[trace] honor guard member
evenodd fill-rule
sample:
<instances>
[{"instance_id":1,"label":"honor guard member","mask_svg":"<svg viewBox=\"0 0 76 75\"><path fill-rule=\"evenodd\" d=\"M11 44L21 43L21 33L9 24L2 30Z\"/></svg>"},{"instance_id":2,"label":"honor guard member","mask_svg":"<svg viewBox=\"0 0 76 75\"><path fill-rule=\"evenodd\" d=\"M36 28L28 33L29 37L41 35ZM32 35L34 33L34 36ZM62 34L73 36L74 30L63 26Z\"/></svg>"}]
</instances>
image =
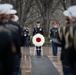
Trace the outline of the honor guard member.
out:
<instances>
[{"instance_id":1,"label":"honor guard member","mask_svg":"<svg viewBox=\"0 0 76 75\"><path fill-rule=\"evenodd\" d=\"M65 25L59 29L62 30L61 35L60 33L61 39L61 45L62 43L61 49L62 47L61 54L61 59L63 72L64 75L69 75L70 73L70 67L68 59L69 59L69 49L66 49L65 46L65 40L66 42L65 37L67 33L68 33L70 29L69 28L71 24L71 16L68 10L67 10L63 12L64 17L65 15L66 25ZM58 32L59 34L59 30L58 28Z\"/></svg>"},{"instance_id":2,"label":"honor guard member","mask_svg":"<svg viewBox=\"0 0 76 75\"><path fill-rule=\"evenodd\" d=\"M68 8L68 10L70 13L72 18L72 23L71 22L70 31L69 32L68 38L66 38L66 46L65 45L66 49L69 49L69 63L70 63L70 71L72 75L76 75L76 49L75 48L76 47L76 6L72 6ZM67 33L68 34L68 33ZM67 36L66 37L67 37Z\"/></svg>"},{"instance_id":3,"label":"honor guard member","mask_svg":"<svg viewBox=\"0 0 76 75\"><path fill-rule=\"evenodd\" d=\"M13 20L14 16L17 17L15 14L17 13L17 11L13 9L14 10L10 10L5 14L7 14L7 18L10 20L6 23L11 24L12 24L12 25L17 27L17 31L19 35L20 36L16 38L19 38L20 47L24 45L24 40L23 35L24 37L23 30L18 23Z\"/></svg>"},{"instance_id":4,"label":"honor guard member","mask_svg":"<svg viewBox=\"0 0 76 75\"><path fill-rule=\"evenodd\" d=\"M44 35L43 29L40 25L40 22L38 20L36 23L36 27L34 27L33 32L33 36L39 33L43 35ZM37 55L40 56L41 54L41 46L39 47L36 46Z\"/></svg>"},{"instance_id":5,"label":"honor guard member","mask_svg":"<svg viewBox=\"0 0 76 75\"><path fill-rule=\"evenodd\" d=\"M25 35L25 33L28 34L29 34L29 29L26 27L28 26L24 27L23 31L24 33Z\"/></svg>"},{"instance_id":6,"label":"honor guard member","mask_svg":"<svg viewBox=\"0 0 76 75\"><path fill-rule=\"evenodd\" d=\"M63 12L64 15L67 22L65 26L59 28L58 31L58 37L59 35L58 41L60 39L62 51L61 49L61 59L62 63L63 73L64 75L68 75L71 74L70 69L71 69L70 66L70 61L69 63L70 56L69 58L70 54L69 56L70 50L72 48L69 47L66 49L65 45L68 39L66 41L67 33L70 32L71 22L71 15L69 11L67 10Z\"/></svg>"},{"instance_id":7,"label":"honor guard member","mask_svg":"<svg viewBox=\"0 0 76 75\"><path fill-rule=\"evenodd\" d=\"M30 37L29 30L26 26L24 29L24 37L25 41L24 46L25 46L24 55L25 59L28 59L29 57L29 52L30 54L29 50L30 42Z\"/></svg>"},{"instance_id":8,"label":"honor guard member","mask_svg":"<svg viewBox=\"0 0 76 75\"><path fill-rule=\"evenodd\" d=\"M16 58L15 62L17 62L17 74L21 74L20 67L20 60L21 56L20 47L20 39L21 41L18 29L18 27L16 25L12 24L17 22L14 22L15 21L19 18L15 15L12 15L17 13L17 11L13 9L10 10L9 9L6 13L6 17L5 21L6 27L7 28L11 31L12 31L13 39L13 44L16 48ZM10 21L14 23L8 23L10 22L8 21ZM11 18L11 16L12 16L12 17ZM16 18L15 19L15 17L16 17Z\"/></svg>"},{"instance_id":9,"label":"honor guard member","mask_svg":"<svg viewBox=\"0 0 76 75\"><path fill-rule=\"evenodd\" d=\"M13 9L10 10L6 12L6 13L8 21L6 23L6 27L12 31L14 35L13 38L14 38L14 42L16 47L18 58L18 60L16 60L18 63L18 73L16 73L21 75L20 67L21 57L21 52L20 47L24 45L24 40L23 31L19 24L15 22L18 18L15 14L17 13L17 11Z\"/></svg>"},{"instance_id":10,"label":"honor guard member","mask_svg":"<svg viewBox=\"0 0 76 75\"><path fill-rule=\"evenodd\" d=\"M17 62L15 61L16 57L14 53L16 51L13 44L13 38L12 38L13 36L12 36L12 32L10 30L7 29L4 23L5 23L5 18L6 18L6 15L5 14L7 10L11 8L14 7L11 5L10 4L2 4L0 5L0 41L2 41L0 42L0 59L1 61L0 61L0 75L16 75L16 71L17 69L16 69ZM5 5L5 6L4 5ZM5 7L5 8L4 8Z\"/></svg>"},{"instance_id":11,"label":"honor guard member","mask_svg":"<svg viewBox=\"0 0 76 75\"><path fill-rule=\"evenodd\" d=\"M69 32L70 28L69 28L71 24L71 15L68 10L64 11L63 13L65 17L66 23L67 24L59 28L58 29L58 38L57 39L59 44L56 44L61 47L61 59L63 72L64 75L69 75L70 74L70 70L69 59L68 61L69 57L69 49L66 49L65 47L66 39L65 39L68 32ZM54 42L56 41L54 40L53 40Z\"/></svg>"},{"instance_id":12,"label":"honor guard member","mask_svg":"<svg viewBox=\"0 0 76 75\"><path fill-rule=\"evenodd\" d=\"M30 37L29 30L26 26L26 28L24 28L24 32L25 44L23 44L27 47L28 46L29 48L30 44Z\"/></svg>"},{"instance_id":13,"label":"honor guard member","mask_svg":"<svg viewBox=\"0 0 76 75\"><path fill-rule=\"evenodd\" d=\"M53 27L54 28L50 29L50 38L57 38L57 37L58 33L57 35L58 31L58 28L57 27L58 23L57 22L53 22ZM54 56L57 56L58 48L57 50L57 46L52 40L52 51Z\"/></svg>"},{"instance_id":14,"label":"honor guard member","mask_svg":"<svg viewBox=\"0 0 76 75\"><path fill-rule=\"evenodd\" d=\"M19 73L20 74L20 68L19 67L20 67L21 52L20 52L20 48L22 46L23 43L22 42L23 42L23 32L22 32L22 28L16 22L13 21L14 15L17 11L13 9L10 9L6 11L6 14L5 15L6 15L6 19L4 21L5 21L5 25L7 29L9 29L10 31L12 31L12 35L13 35L13 42L16 48L16 55L17 57L16 57L16 62L17 62L18 72L17 72L17 75ZM5 7L4 7L5 8ZM17 16L16 16L17 17ZM16 19L17 19L17 18Z\"/></svg>"}]
</instances>

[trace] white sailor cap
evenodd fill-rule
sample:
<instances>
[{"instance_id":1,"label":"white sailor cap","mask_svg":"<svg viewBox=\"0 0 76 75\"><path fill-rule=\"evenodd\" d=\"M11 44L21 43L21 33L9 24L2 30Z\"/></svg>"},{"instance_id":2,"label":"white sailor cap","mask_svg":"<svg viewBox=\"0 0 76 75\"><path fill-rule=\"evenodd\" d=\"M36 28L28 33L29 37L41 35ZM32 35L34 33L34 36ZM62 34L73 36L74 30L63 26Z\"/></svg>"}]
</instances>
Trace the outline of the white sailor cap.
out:
<instances>
[{"instance_id":1,"label":"white sailor cap","mask_svg":"<svg viewBox=\"0 0 76 75\"><path fill-rule=\"evenodd\" d=\"M13 5L11 4L2 4L9 9L13 9Z\"/></svg>"},{"instance_id":2,"label":"white sailor cap","mask_svg":"<svg viewBox=\"0 0 76 75\"><path fill-rule=\"evenodd\" d=\"M69 7L68 10L70 13L72 17L76 17L76 5Z\"/></svg>"},{"instance_id":3,"label":"white sailor cap","mask_svg":"<svg viewBox=\"0 0 76 75\"><path fill-rule=\"evenodd\" d=\"M18 12L16 10L12 9L10 10L9 10L5 13L8 14L16 14Z\"/></svg>"},{"instance_id":4,"label":"white sailor cap","mask_svg":"<svg viewBox=\"0 0 76 75\"><path fill-rule=\"evenodd\" d=\"M72 13L72 17L76 17L76 11L75 11L73 12Z\"/></svg>"},{"instance_id":5,"label":"white sailor cap","mask_svg":"<svg viewBox=\"0 0 76 75\"><path fill-rule=\"evenodd\" d=\"M4 14L10 9L6 8L4 9L4 8L0 10L0 14Z\"/></svg>"},{"instance_id":6,"label":"white sailor cap","mask_svg":"<svg viewBox=\"0 0 76 75\"><path fill-rule=\"evenodd\" d=\"M69 11L67 10L66 9L63 13L63 15L69 17L71 20L71 15Z\"/></svg>"},{"instance_id":7,"label":"white sailor cap","mask_svg":"<svg viewBox=\"0 0 76 75\"><path fill-rule=\"evenodd\" d=\"M72 6L71 5L68 9L68 11L72 12L72 11L76 10L76 5Z\"/></svg>"},{"instance_id":8,"label":"white sailor cap","mask_svg":"<svg viewBox=\"0 0 76 75\"><path fill-rule=\"evenodd\" d=\"M14 15L14 17L13 21L15 21L15 22L19 20L19 17L16 15Z\"/></svg>"},{"instance_id":9,"label":"white sailor cap","mask_svg":"<svg viewBox=\"0 0 76 75\"><path fill-rule=\"evenodd\" d=\"M12 9L13 7L13 5L9 4L0 4L0 10L2 10L4 8Z\"/></svg>"},{"instance_id":10,"label":"white sailor cap","mask_svg":"<svg viewBox=\"0 0 76 75\"><path fill-rule=\"evenodd\" d=\"M9 10L13 8L14 7L10 4L0 4L0 14L4 14Z\"/></svg>"}]
</instances>

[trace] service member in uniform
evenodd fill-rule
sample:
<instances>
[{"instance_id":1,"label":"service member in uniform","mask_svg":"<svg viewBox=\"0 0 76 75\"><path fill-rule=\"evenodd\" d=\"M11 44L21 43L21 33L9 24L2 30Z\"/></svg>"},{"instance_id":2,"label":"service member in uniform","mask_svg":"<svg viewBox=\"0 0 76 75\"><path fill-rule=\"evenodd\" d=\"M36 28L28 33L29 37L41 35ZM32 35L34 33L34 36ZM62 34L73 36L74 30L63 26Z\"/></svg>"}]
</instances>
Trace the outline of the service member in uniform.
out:
<instances>
[{"instance_id":1,"label":"service member in uniform","mask_svg":"<svg viewBox=\"0 0 76 75\"><path fill-rule=\"evenodd\" d=\"M34 27L33 32L33 36L39 33L43 35L44 34L43 29L40 25L40 22L38 20L36 23L36 27ZM36 46L37 55L40 56L41 54L41 46L39 47Z\"/></svg>"},{"instance_id":2,"label":"service member in uniform","mask_svg":"<svg viewBox=\"0 0 76 75\"><path fill-rule=\"evenodd\" d=\"M53 22L53 27L54 28L50 29L50 38L57 38L58 29L57 26L58 23L57 22ZM55 56L57 56L58 48L57 50L57 46L52 40L52 54Z\"/></svg>"},{"instance_id":3,"label":"service member in uniform","mask_svg":"<svg viewBox=\"0 0 76 75\"><path fill-rule=\"evenodd\" d=\"M0 63L0 71L2 70L4 72L0 72L0 74L1 75L16 75L17 66L16 68L17 65L17 62L15 61L16 57L16 55L14 54L16 50L15 49L13 43L13 37L12 33L8 28L7 30L5 22L6 14L5 16L6 11L12 8L13 6L9 4L1 4L0 7L0 42L1 40L0 47L0 54L1 52L0 56L1 54L0 58L1 62Z\"/></svg>"},{"instance_id":4,"label":"service member in uniform","mask_svg":"<svg viewBox=\"0 0 76 75\"><path fill-rule=\"evenodd\" d=\"M67 33L67 31L68 33L70 29L69 28L71 25L71 16L68 10L64 11L63 13L65 17L66 22L66 26L65 24L62 28L59 29L62 29L62 40L61 41L62 45L61 48L62 46L61 55L61 60L62 64L63 72L64 75L69 75L70 73L70 67L68 59L69 59L69 49L66 49L65 46L66 41L65 43L66 40L65 38Z\"/></svg>"},{"instance_id":5,"label":"service member in uniform","mask_svg":"<svg viewBox=\"0 0 76 75\"><path fill-rule=\"evenodd\" d=\"M76 44L76 6L72 6L68 8L69 13L70 12L72 19L71 20L72 22L70 28L69 26L70 29L68 33L67 34L69 33L68 38L66 38L66 47L65 45L66 49L69 49L69 60L68 58L70 65L70 71L72 75L76 75L76 48L75 50ZM66 35L66 37L67 37L67 36ZM68 40L68 41L67 42L67 40Z\"/></svg>"},{"instance_id":6,"label":"service member in uniform","mask_svg":"<svg viewBox=\"0 0 76 75\"><path fill-rule=\"evenodd\" d=\"M17 12L16 10L13 9L8 10L5 15L6 15L6 18L4 19L6 25L5 25L7 29L9 29L10 31L12 31L12 35L13 35L13 44L15 47L16 48L16 53L15 53L17 57L16 57L16 60L15 60L17 62L17 66L18 68L17 69L18 71L17 71L17 74L19 74L20 75L20 59L21 59L21 51L20 51L20 48L22 46L23 43L23 32L22 32L22 28L20 27L20 25L18 25L16 22L14 22L14 18L13 17L14 17L14 14ZM17 17L17 16L16 17ZM12 18L13 18L13 19Z\"/></svg>"},{"instance_id":7,"label":"service member in uniform","mask_svg":"<svg viewBox=\"0 0 76 75\"><path fill-rule=\"evenodd\" d=\"M24 47L25 45L24 54L25 59L28 59L30 55L29 46L30 48L30 37L29 30L26 26L24 29L24 38L25 40Z\"/></svg>"},{"instance_id":8,"label":"service member in uniform","mask_svg":"<svg viewBox=\"0 0 76 75\"><path fill-rule=\"evenodd\" d=\"M57 45L61 47L61 59L63 72L64 75L69 75L70 73L70 67L68 59L69 59L69 48L67 49L65 48L66 38L65 40L67 32L69 32L70 29L69 28L71 24L71 15L68 10L64 11L63 13L65 17L66 23L67 24L59 28L58 29L58 33L57 42L56 40L52 40L56 43L57 43Z\"/></svg>"},{"instance_id":9,"label":"service member in uniform","mask_svg":"<svg viewBox=\"0 0 76 75\"><path fill-rule=\"evenodd\" d=\"M15 37L13 37L16 49L17 50L16 53L18 56L18 60L16 60L18 63L18 70L17 74L20 75L21 75L20 65L21 59L21 54L20 47L24 45L24 40L23 31L19 24L16 23L15 20L16 22L15 17L18 18L15 14L17 13L17 11L13 9L10 10L6 12L7 18L6 27L10 30L11 30L14 35L13 36Z\"/></svg>"},{"instance_id":10,"label":"service member in uniform","mask_svg":"<svg viewBox=\"0 0 76 75\"><path fill-rule=\"evenodd\" d=\"M24 27L23 32L27 34L29 34L29 29L26 27L28 26Z\"/></svg>"}]
</instances>

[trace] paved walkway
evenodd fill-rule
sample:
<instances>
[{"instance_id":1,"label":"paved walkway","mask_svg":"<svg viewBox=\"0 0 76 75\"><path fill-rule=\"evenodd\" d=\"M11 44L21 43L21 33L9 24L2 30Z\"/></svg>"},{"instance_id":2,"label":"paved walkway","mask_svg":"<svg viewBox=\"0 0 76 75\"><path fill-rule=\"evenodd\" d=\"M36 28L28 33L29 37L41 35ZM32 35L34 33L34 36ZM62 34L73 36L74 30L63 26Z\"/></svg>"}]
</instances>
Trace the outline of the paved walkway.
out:
<instances>
[{"instance_id":1,"label":"paved walkway","mask_svg":"<svg viewBox=\"0 0 76 75\"><path fill-rule=\"evenodd\" d=\"M58 56L54 56L52 55L52 51L51 47L43 47L43 54L44 56L48 56L52 62L53 64L56 68L60 74L60 75L64 75L62 73L62 68L60 60L60 47L58 50ZM31 70L32 65L31 67L31 61L30 56L33 56L34 56L34 47L30 47L30 52L29 50L30 54L31 55L27 58L26 59L22 57L22 58L21 61L22 59L21 63L22 73L22 75L32 75ZM23 51L24 49L22 47L22 56L23 56L24 51L23 53Z\"/></svg>"}]
</instances>

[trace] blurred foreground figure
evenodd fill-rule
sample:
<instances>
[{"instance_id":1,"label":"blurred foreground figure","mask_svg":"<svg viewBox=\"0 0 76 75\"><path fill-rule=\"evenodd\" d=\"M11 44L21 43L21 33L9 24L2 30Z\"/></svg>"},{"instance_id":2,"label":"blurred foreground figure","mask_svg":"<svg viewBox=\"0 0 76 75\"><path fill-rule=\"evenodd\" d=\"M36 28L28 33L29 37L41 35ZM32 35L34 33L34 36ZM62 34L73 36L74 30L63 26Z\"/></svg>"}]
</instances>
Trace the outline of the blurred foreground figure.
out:
<instances>
[{"instance_id":1,"label":"blurred foreground figure","mask_svg":"<svg viewBox=\"0 0 76 75\"><path fill-rule=\"evenodd\" d=\"M10 6L9 7L10 3L9 5L5 4L0 5L2 6L0 9L1 9L0 14L1 14L1 18L0 22L1 20L1 25L2 25L7 29L6 33L10 35L9 38L11 38L11 42L12 41L10 45L8 46L10 46L9 49L12 45L12 50L10 49L9 51L13 52L12 53L7 59L5 56L6 60L9 58L10 58L8 61L4 61L6 62L2 65L4 66L3 69L6 69L4 71L5 75L20 75L20 61L21 55L20 48L23 44L23 35L22 28L15 22L16 20L17 22L18 18L15 14L18 12L15 10ZM6 49L8 48L3 47ZM10 33L7 32L8 30L9 32ZM8 65L6 66L3 65ZM10 71L11 69L11 73ZM8 42L7 43L8 45Z\"/></svg>"},{"instance_id":2,"label":"blurred foreground figure","mask_svg":"<svg viewBox=\"0 0 76 75\"><path fill-rule=\"evenodd\" d=\"M71 16L68 10L65 10L63 13L65 17L66 23L67 24L62 27L58 29L58 32L62 46L61 44L62 51L61 49L61 59L63 72L64 75L69 75L70 73L70 68L68 59L69 57L69 49L66 49L65 46L65 40L66 42L65 37L67 33L68 31L69 33L69 27L71 23Z\"/></svg>"},{"instance_id":3,"label":"blurred foreground figure","mask_svg":"<svg viewBox=\"0 0 76 75\"><path fill-rule=\"evenodd\" d=\"M76 43L75 39L76 40L75 38L76 34L75 35L76 29L76 11L75 13L76 9L76 6L71 6L71 8L70 6L66 12L66 15L64 11L64 15L69 17L68 21L70 22L66 24L69 24L58 29L58 38L56 41L54 38L54 42L58 44L58 45L62 47L61 57L63 68L64 75L70 75L68 74L72 75L76 75L76 49L75 51Z\"/></svg>"},{"instance_id":4,"label":"blurred foreground figure","mask_svg":"<svg viewBox=\"0 0 76 75\"><path fill-rule=\"evenodd\" d=\"M15 62L16 58L16 55L15 54L16 50L14 45L13 40L12 32L8 29L6 28L4 22L5 24L5 20L4 19L6 15L5 16L6 11L12 8L14 6L7 4L8 5L3 4L1 5L0 6L0 42L1 40L0 45L0 64L1 62L0 67L0 75L16 75L16 73L17 67L16 69L17 63ZM5 6L5 10L4 8ZM9 6L9 7L8 8L8 6Z\"/></svg>"},{"instance_id":5,"label":"blurred foreground figure","mask_svg":"<svg viewBox=\"0 0 76 75\"><path fill-rule=\"evenodd\" d=\"M70 31L66 34L66 43L65 48L68 49L69 49L69 57L70 67L70 71L72 75L76 75L76 6L72 6L68 8L68 11L71 13L72 19L71 18L72 22L70 27Z\"/></svg>"},{"instance_id":6,"label":"blurred foreground figure","mask_svg":"<svg viewBox=\"0 0 76 75\"><path fill-rule=\"evenodd\" d=\"M12 9L8 11L7 10L6 16L7 20L6 23L5 23L7 28L12 31L12 33L14 41L15 46L17 51L16 50L16 54L18 58L18 60L16 60L17 64L18 64L17 69L17 75L21 75L20 63L21 61L21 51L20 50L21 46L25 45L24 44L24 40L23 31L19 24L15 22L18 21L18 16L14 14L18 13L17 12L16 10Z\"/></svg>"}]
</instances>

